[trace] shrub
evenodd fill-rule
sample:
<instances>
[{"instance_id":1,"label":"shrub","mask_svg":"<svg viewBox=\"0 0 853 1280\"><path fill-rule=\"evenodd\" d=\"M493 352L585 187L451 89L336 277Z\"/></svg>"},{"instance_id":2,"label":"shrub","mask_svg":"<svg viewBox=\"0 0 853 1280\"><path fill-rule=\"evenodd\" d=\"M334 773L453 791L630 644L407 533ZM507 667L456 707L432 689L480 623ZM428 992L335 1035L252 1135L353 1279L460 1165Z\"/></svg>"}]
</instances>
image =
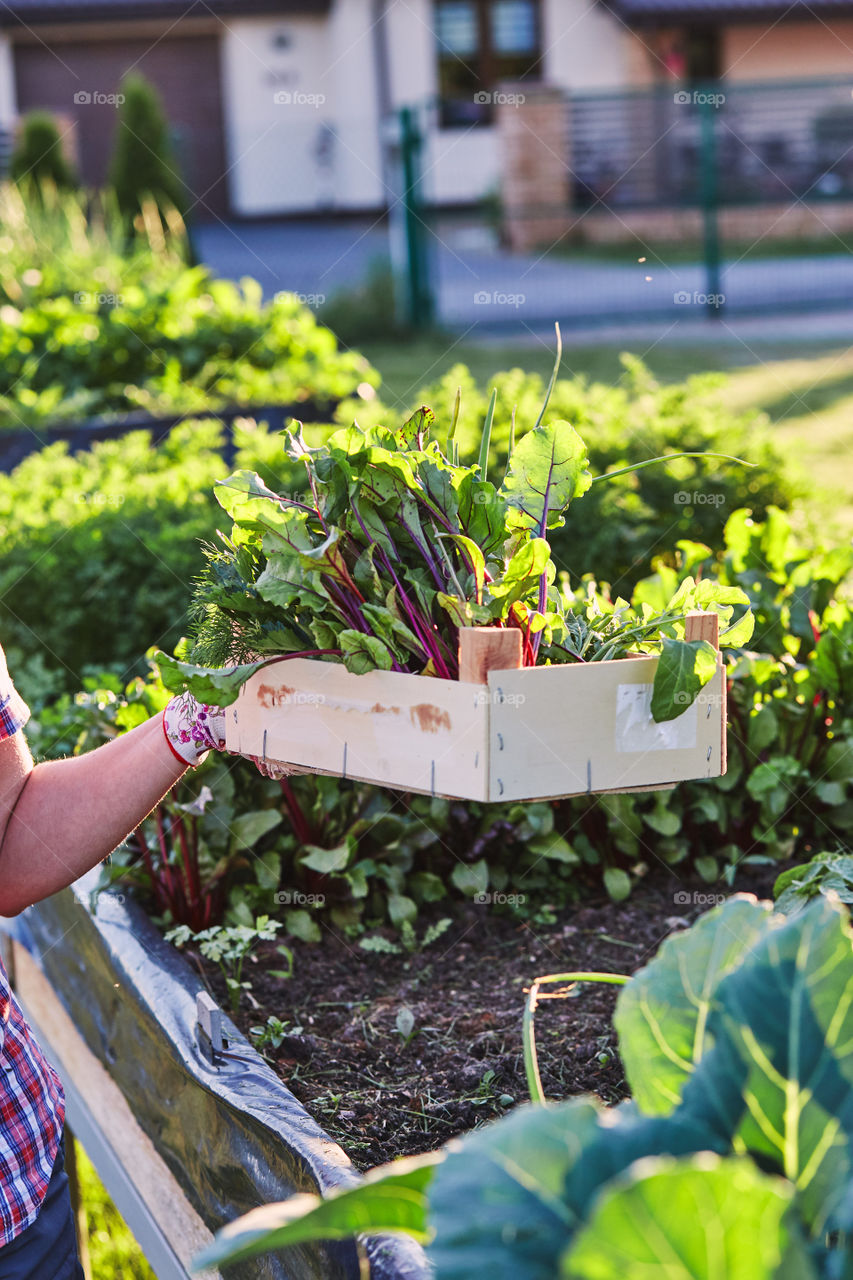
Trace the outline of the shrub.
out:
<instances>
[{"instance_id":1,"label":"shrub","mask_svg":"<svg viewBox=\"0 0 853 1280\"><path fill-rule=\"evenodd\" d=\"M120 209L128 220L132 220L141 210L146 199L153 199L160 208L172 207L184 213L189 204L187 188L180 175L160 97L153 85L138 73L130 73L122 80L121 89L124 99L119 108L113 155L110 172L110 183L116 195Z\"/></svg>"},{"instance_id":2,"label":"shrub","mask_svg":"<svg viewBox=\"0 0 853 1280\"><path fill-rule=\"evenodd\" d=\"M339 290L328 299L320 309L320 318L336 335L344 345L359 347L363 342L394 338L398 340L406 336L406 328L399 323L393 272L389 264L379 260L371 264L366 278L361 284Z\"/></svg>"},{"instance_id":3,"label":"shrub","mask_svg":"<svg viewBox=\"0 0 853 1280\"><path fill-rule=\"evenodd\" d=\"M705 878L713 882L723 871L731 881L741 863L783 859L845 844L853 825L853 618L848 603L853 552L848 546L825 551L797 546L787 516L772 507L765 522L753 521L745 510L733 513L726 525L724 557L717 562L696 544L681 543L678 569L658 561L656 575L638 584L634 600L654 608L686 574L712 574L723 584L741 587L749 597L757 621L752 647L737 654L728 666L728 772L720 778L684 783L665 795L624 795L561 802L556 830L571 833L571 848L586 862L597 862L603 849L612 863L625 869L662 860L672 865L692 860Z\"/></svg>"},{"instance_id":4,"label":"shrub","mask_svg":"<svg viewBox=\"0 0 853 1280\"><path fill-rule=\"evenodd\" d=\"M57 189L69 188L75 185L74 175L62 149L62 141L55 118L47 111L32 111L23 118L10 161L9 174L13 181L27 189L31 199L38 200L41 187L47 183Z\"/></svg>"}]
</instances>

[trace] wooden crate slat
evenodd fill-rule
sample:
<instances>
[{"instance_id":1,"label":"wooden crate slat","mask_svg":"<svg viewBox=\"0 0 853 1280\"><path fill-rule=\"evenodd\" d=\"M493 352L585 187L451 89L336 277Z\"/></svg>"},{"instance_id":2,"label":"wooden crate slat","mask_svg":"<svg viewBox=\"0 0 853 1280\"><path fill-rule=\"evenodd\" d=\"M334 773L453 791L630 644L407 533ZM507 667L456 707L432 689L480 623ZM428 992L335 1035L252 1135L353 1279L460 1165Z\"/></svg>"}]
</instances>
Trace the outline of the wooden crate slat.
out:
<instances>
[{"instance_id":1,"label":"wooden crate slat","mask_svg":"<svg viewBox=\"0 0 853 1280\"><path fill-rule=\"evenodd\" d=\"M459 665L459 682L486 685L489 671L495 669L522 668L522 634L519 628L466 627L460 628L458 653Z\"/></svg>"},{"instance_id":2,"label":"wooden crate slat","mask_svg":"<svg viewBox=\"0 0 853 1280\"><path fill-rule=\"evenodd\" d=\"M226 743L229 750L405 790L475 799L486 799L488 773L488 705L485 687L395 672L376 671L361 675L351 674L342 664L295 658L264 668L249 679L226 717Z\"/></svg>"},{"instance_id":3,"label":"wooden crate slat","mask_svg":"<svg viewBox=\"0 0 853 1280\"><path fill-rule=\"evenodd\" d=\"M490 673L490 800L530 799L641 788L720 774L721 770L721 739L722 671L718 671L702 694L702 699L667 725L655 725L647 711L657 658L642 657L595 664L558 666Z\"/></svg>"}]
</instances>

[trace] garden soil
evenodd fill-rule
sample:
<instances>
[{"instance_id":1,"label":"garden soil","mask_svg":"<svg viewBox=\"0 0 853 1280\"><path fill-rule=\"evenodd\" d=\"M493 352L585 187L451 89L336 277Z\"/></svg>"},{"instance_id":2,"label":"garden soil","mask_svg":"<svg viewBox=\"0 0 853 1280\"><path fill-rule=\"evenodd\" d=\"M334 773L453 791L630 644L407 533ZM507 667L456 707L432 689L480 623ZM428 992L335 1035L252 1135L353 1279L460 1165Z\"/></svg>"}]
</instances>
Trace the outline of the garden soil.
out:
<instances>
[{"instance_id":1,"label":"garden soil","mask_svg":"<svg viewBox=\"0 0 853 1280\"><path fill-rule=\"evenodd\" d=\"M280 1045L263 1051L295 1095L361 1169L429 1149L503 1113L528 1097L520 1031L526 991L537 976L580 970L629 974L649 962L667 936L682 930L724 896L720 888L662 873L619 904L599 896L551 913L552 924L520 919L487 905L465 905L454 910L451 926L426 949L399 955L369 953L328 927L320 945L292 942L295 972L289 981L268 975L266 968L281 969L282 959L272 946L244 971L253 988L235 1020L246 1035L272 1015L287 1024ZM549 1100L565 1099L588 1091L611 1105L629 1093L611 1023L618 987L585 984L547 987L536 1014L536 1037L543 1088ZM744 874L737 888L768 898L780 865ZM206 964L206 976L218 1001L227 1008L226 994L218 970ZM419 938L429 922L418 921Z\"/></svg>"}]
</instances>

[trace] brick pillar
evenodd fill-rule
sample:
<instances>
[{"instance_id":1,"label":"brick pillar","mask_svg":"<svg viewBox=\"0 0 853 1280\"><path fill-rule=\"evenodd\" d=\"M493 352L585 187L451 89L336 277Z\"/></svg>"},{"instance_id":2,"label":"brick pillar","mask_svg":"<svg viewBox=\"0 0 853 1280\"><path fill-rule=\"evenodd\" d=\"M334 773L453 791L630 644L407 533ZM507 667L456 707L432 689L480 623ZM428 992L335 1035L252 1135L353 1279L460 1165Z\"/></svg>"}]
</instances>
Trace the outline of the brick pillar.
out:
<instances>
[{"instance_id":1,"label":"brick pillar","mask_svg":"<svg viewBox=\"0 0 853 1280\"><path fill-rule=\"evenodd\" d=\"M512 249L520 251L551 244L567 231L571 224L570 202L572 190L570 169L569 103L563 90L525 81L502 85L494 97L501 163L501 192L504 216L504 229Z\"/></svg>"}]
</instances>

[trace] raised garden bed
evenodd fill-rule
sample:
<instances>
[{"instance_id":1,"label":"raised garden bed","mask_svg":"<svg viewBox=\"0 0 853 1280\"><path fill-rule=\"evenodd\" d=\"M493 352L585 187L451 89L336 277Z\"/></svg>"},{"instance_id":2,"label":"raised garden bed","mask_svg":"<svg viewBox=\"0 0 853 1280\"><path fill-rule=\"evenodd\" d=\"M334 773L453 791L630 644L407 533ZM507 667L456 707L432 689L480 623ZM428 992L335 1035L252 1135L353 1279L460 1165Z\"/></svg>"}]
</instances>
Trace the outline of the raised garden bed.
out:
<instances>
[{"instance_id":1,"label":"raised garden bed","mask_svg":"<svg viewBox=\"0 0 853 1280\"><path fill-rule=\"evenodd\" d=\"M225 428L223 456L226 465L232 465L234 457L233 424L238 418L249 417L266 422L272 431L283 430L287 422L295 415L307 423L323 422L331 420L335 406L330 403L303 402L292 405L264 405L175 414L165 417L153 417L144 412L129 414L117 420L96 419L47 428L0 429L0 472L9 473L31 454L55 443L68 443L73 449L87 449L99 442L119 439L132 431L145 430L151 432L151 443L157 445L181 422L197 419L217 418Z\"/></svg>"},{"instance_id":2,"label":"raised garden bed","mask_svg":"<svg viewBox=\"0 0 853 1280\"><path fill-rule=\"evenodd\" d=\"M87 1144L93 1136L102 1145L90 1153L123 1210L122 1196L147 1225L161 1280L185 1276L191 1259L216 1228L251 1207L300 1191L326 1191L356 1177L351 1163L226 1017L221 1020L228 1049L214 1054L197 1025L197 995L204 990L202 982L133 902L104 894L94 917L87 906L93 875L8 923L12 935L11 968L16 990L50 1056L69 1086L69 1121ZM274 1257L228 1271L239 1280L361 1280L355 1246L347 1243L306 1247L284 1265ZM371 1274L377 1280L419 1280L426 1275L420 1250L409 1242L386 1240L370 1244Z\"/></svg>"},{"instance_id":3,"label":"raised garden bed","mask_svg":"<svg viewBox=\"0 0 853 1280\"><path fill-rule=\"evenodd\" d=\"M281 1025L263 1047L264 1055L306 1107L363 1170L394 1158L428 1151L528 1100L521 1031L526 988L541 974L573 970L631 973L651 961L667 934L680 931L724 897L719 886L657 868L627 901L615 903L586 885L590 897L556 912L540 904L551 924L537 921L528 898L529 919L519 919L496 901L454 909L450 926L431 946L408 953L398 944L397 954L368 952L328 927L319 946L292 942L295 975L287 983L267 973L282 963L272 943L250 972L253 1007L245 1000L235 1020L246 1034L276 1018ZM538 1017L537 1040L542 1080L547 1098L557 1101L590 1091L611 1105L628 1095L612 1021L617 988L588 984L575 989L571 998L544 1001ZM736 888L769 898L779 865L744 870ZM225 985L216 965L200 961L216 999L226 1001Z\"/></svg>"}]
</instances>

